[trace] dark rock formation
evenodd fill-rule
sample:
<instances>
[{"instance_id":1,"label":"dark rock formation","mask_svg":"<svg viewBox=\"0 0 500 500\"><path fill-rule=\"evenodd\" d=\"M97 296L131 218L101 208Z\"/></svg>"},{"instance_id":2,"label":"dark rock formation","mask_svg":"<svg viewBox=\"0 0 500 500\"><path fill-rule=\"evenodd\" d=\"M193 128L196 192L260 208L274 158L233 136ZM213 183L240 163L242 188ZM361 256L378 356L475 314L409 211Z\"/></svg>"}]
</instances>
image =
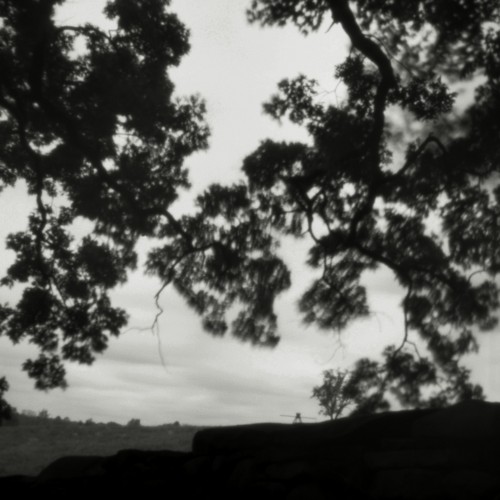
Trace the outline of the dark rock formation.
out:
<instances>
[{"instance_id":1,"label":"dark rock formation","mask_svg":"<svg viewBox=\"0 0 500 500\"><path fill-rule=\"evenodd\" d=\"M13 488L16 493L49 493L52 498L93 494L161 494L164 498L323 500L361 499L422 500L434 499L473 500L500 500L500 403L467 402L442 410L423 410L394 412L313 424L260 424L204 429L195 435L192 452L124 450L111 457L64 457L52 463L35 478L17 477L0 478L0 492Z\"/></svg>"}]
</instances>

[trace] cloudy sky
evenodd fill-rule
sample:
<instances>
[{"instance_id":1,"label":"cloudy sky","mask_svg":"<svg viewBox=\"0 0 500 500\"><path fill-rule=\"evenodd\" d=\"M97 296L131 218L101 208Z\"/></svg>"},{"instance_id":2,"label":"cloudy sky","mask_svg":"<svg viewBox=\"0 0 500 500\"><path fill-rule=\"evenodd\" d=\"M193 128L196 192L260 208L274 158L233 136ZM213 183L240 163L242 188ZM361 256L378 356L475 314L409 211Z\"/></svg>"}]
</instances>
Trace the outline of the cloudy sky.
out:
<instances>
[{"instance_id":1,"label":"cloudy sky","mask_svg":"<svg viewBox=\"0 0 500 500\"><path fill-rule=\"evenodd\" d=\"M306 245L286 239L280 251L292 269L293 287L280 298L278 305L280 344L273 350L256 349L230 338L213 338L201 330L199 319L172 290L166 289L161 296L162 315L158 337L149 329L156 313L153 297L160 283L138 271L130 276L128 283L113 293L114 303L130 313L130 329L111 341L109 349L91 366L68 365L68 389L44 393L33 389L33 383L20 368L23 361L37 352L29 345L12 346L5 338L0 338L0 375L5 374L11 386L7 400L18 409L48 410L50 414L85 420L126 422L139 417L143 424L153 425L176 421L193 424L218 425L264 421L287 422L281 415L297 413L320 419L317 402L310 397L313 386L320 383L323 369L348 367L358 357L376 355L384 345L401 340L403 322L402 313L398 306L403 295L388 271L381 271L365 277L373 313L367 320L359 321L342 334L321 332L303 326L296 310L296 301L312 276L302 265ZM334 67L345 55L346 41L339 29L326 26L318 34L305 38L292 28L263 30L246 24L244 12L250 0L173 0L172 8L191 30L191 52L172 74L179 94L199 93L206 99L212 132L209 150L187 159L194 190L182 196L176 208L180 212L189 210L192 196L212 182L233 182L241 178L240 163L264 138L289 139L306 139L303 131L292 126L280 126L262 114L262 104L275 91L278 80L302 73L319 80L323 99L335 102L342 92L333 78ZM482 336L480 355L468 360L477 381L483 384L490 400L500 399L499 357L500 335L491 332ZM9 215L0 219L0 239L2 243L9 232L23 229L34 202L25 195L22 185L3 192L0 197L0 213ZM65 24L98 21L103 2L99 0L72 0L58 15ZM0 246L0 275L14 256ZM14 299L17 290L0 289L0 302ZM146 240L140 245L142 257L149 247Z\"/></svg>"}]
</instances>

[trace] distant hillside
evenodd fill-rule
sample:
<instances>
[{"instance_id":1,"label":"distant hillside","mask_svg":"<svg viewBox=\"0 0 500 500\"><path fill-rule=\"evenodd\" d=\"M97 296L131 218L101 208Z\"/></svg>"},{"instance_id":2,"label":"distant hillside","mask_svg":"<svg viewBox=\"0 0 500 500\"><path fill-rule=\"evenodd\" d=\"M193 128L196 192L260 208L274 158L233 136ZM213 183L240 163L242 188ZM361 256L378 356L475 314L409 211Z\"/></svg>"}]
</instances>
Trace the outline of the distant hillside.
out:
<instances>
[{"instance_id":1,"label":"distant hillside","mask_svg":"<svg viewBox=\"0 0 500 500\"><path fill-rule=\"evenodd\" d=\"M12 422L4 422L5 426L0 426L0 476L20 474L27 475L36 475L47 465L59 457L69 455L111 455L122 449L137 449L152 450L165 449L186 451L191 449L191 443L195 432L203 428L175 423L151 427L141 426L138 419L134 419L124 426L113 422L107 423L95 423L90 420L83 422L74 422L67 419L45 417L28 413L15 414Z\"/></svg>"}]
</instances>

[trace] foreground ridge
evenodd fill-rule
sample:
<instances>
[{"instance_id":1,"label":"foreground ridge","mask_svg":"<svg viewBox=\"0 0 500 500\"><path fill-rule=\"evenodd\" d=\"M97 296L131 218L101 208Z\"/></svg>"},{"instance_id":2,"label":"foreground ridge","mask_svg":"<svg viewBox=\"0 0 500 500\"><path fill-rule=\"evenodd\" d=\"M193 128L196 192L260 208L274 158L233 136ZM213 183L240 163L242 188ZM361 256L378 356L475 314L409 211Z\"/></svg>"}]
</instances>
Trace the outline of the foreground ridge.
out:
<instances>
[{"instance_id":1,"label":"foreground ridge","mask_svg":"<svg viewBox=\"0 0 500 500\"><path fill-rule=\"evenodd\" d=\"M188 498L219 499L223 498L300 500L385 499L417 500L438 499L500 499L500 403L469 401L446 408L392 412L326 422L296 425L267 423L204 429L195 435L191 452L123 450L110 457L77 456L60 458L48 466L36 477L16 476L0 478L0 491L47 493L56 496L110 493L168 493L168 498Z\"/></svg>"}]
</instances>

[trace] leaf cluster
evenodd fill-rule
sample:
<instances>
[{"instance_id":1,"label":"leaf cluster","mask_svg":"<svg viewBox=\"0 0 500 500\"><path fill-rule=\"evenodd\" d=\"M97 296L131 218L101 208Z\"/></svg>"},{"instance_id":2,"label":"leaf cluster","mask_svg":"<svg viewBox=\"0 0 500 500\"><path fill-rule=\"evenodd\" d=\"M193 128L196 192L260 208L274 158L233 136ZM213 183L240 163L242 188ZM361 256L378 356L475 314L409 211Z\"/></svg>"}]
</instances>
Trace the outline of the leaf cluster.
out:
<instances>
[{"instance_id":1,"label":"leaf cluster","mask_svg":"<svg viewBox=\"0 0 500 500\"><path fill-rule=\"evenodd\" d=\"M177 198L179 190L189 186L184 157L207 146L208 128L204 120L205 104L197 97L177 98L168 73L189 50L188 31L162 0L108 1L104 13L116 27L110 31L91 24L63 25L57 19L57 7L63 2L52 0L19 2L4 0L0 3L0 143L0 189L23 180L37 204L25 231L9 235L6 246L17 256L0 283L4 286L24 285L17 305L0 305L0 333L16 343L27 339L40 349L40 357L25 362L24 368L41 389L66 386L64 360L90 364L106 347L110 335L118 335L127 322L127 312L112 306L108 292L126 281L127 272L137 267L135 245L140 237L153 237L175 222L168 209ZM85 236L75 239L74 230L82 227L82 220L92 229Z\"/></svg>"}]
</instances>

